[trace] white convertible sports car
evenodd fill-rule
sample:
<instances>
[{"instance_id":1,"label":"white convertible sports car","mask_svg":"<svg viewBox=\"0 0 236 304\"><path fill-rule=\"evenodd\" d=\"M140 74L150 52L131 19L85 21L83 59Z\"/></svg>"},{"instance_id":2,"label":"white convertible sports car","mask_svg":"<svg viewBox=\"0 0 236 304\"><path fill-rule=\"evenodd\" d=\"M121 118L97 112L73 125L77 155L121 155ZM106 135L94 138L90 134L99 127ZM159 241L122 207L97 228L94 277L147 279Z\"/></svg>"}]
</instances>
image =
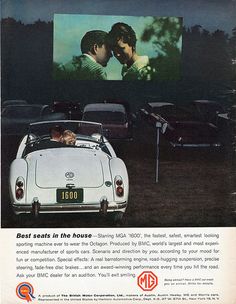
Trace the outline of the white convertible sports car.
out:
<instances>
[{"instance_id":1,"label":"white convertible sports car","mask_svg":"<svg viewBox=\"0 0 236 304\"><path fill-rule=\"evenodd\" d=\"M111 145L102 134L102 125L98 123L75 121L67 121L44 122L34 123L30 124L29 131L22 140L18 149L16 158L12 163L10 169L10 195L12 207L15 214L26 213L32 213L36 216L40 213L91 212L95 212L103 214L111 213L115 221L121 220L127 206L128 200L129 186L127 170L123 161L117 157ZM55 125L59 126L65 130L72 130L76 135L76 143L74 146L52 142L49 135L49 130Z\"/></svg>"}]
</instances>

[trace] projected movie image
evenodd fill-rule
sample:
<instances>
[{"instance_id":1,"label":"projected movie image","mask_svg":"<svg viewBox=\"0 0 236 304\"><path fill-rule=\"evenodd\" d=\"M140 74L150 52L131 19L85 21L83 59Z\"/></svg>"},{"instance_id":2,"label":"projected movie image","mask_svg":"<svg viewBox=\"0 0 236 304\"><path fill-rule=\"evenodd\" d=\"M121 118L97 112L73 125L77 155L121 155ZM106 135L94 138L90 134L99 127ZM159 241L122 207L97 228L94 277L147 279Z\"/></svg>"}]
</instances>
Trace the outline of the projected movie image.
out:
<instances>
[{"instance_id":1,"label":"projected movie image","mask_svg":"<svg viewBox=\"0 0 236 304\"><path fill-rule=\"evenodd\" d=\"M182 18L178 17L155 17L115 16L60 14L54 14L54 21L53 65L53 76L55 80L116 80L133 81L137 80L146 81L171 80L178 80L181 76L180 64L181 60L182 34Z\"/></svg>"}]
</instances>

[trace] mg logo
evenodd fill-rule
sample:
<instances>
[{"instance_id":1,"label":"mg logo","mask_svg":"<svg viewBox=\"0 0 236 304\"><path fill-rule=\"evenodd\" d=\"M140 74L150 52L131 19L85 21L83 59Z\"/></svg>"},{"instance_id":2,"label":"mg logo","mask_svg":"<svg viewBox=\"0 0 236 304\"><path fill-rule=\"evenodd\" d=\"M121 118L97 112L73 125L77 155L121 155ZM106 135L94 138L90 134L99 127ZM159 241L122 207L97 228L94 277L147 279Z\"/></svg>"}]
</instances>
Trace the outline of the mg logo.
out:
<instances>
[{"instance_id":1,"label":"mg logo","mask_svg":"<svg viewBox=\"0 0 236 304\"><path fill-rule=\"evenodd\" d=\"M72 172L66 172L65 175L66 178L73 178L74 177L74 173Z\"/></svg>"},{"instance_id":2,"label":"mg logo","mask_svg":"<svg viewBox=\"0 0 236 304\"><path fill-rule=\"evenodd\" d=\"M158 277L151 271L143 271L138 277L138 282L137 280L138 285L142 290L147 291L152 291L158 284Z\"/></svg>"}]
</instances>

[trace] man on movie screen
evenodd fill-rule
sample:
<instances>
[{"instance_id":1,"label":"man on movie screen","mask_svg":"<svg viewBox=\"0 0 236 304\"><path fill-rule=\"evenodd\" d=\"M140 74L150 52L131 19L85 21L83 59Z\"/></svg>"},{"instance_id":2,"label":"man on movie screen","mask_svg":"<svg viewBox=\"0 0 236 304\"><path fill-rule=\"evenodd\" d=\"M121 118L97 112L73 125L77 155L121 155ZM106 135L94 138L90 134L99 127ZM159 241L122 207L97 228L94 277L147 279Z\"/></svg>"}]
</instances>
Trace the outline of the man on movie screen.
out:
<instances>
[{"instance_id":1,"label":"man on movie screen","mask_svg":"<svg viewBox=\"0 0 236 304\"><path fill-rule=\"evenodd\" d=\"M112 56L111 51L109 47L106 42L107 34L105 31L97 30L93 30L86 33L83 37L81 41L81 49L82 55L73 57L72 61L68 62L65 67L74 77L72 78L83 80L107 80L107 76L104 67L106 67L109 60Z\"/></svg>"}]
</instances>

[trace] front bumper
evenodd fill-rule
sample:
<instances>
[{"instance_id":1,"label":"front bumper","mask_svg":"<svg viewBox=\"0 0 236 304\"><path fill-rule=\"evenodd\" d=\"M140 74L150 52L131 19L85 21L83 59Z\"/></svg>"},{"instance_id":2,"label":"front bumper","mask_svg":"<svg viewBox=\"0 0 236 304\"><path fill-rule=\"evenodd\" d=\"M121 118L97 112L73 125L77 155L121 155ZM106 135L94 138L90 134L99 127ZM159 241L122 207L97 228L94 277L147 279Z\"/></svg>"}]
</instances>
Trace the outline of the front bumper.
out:
<instances>
[{"instance_id":1,"label":"front bumper","mask_svg":"<svg viewBox=\"0 0 236 304\"><path fill-rule=\"evenodd\" d=\"M81 204L70 203L70 204L66 203L62 204L57 203L48 205L40 204L40 201L39 203L39 213L76 213L95 212L93 213L101 212L101 204L100 202L95 204L85 204L81 203ZM14 213L16 214L27 213L32 213L33 209L33 204L25 204L13 203L12 205ZM118 211L125 212L127 206L127 202L123 202L119 203L115 202L108 202L107 207L107 212L111 212Z\"/></svg>"}]
</instances>

